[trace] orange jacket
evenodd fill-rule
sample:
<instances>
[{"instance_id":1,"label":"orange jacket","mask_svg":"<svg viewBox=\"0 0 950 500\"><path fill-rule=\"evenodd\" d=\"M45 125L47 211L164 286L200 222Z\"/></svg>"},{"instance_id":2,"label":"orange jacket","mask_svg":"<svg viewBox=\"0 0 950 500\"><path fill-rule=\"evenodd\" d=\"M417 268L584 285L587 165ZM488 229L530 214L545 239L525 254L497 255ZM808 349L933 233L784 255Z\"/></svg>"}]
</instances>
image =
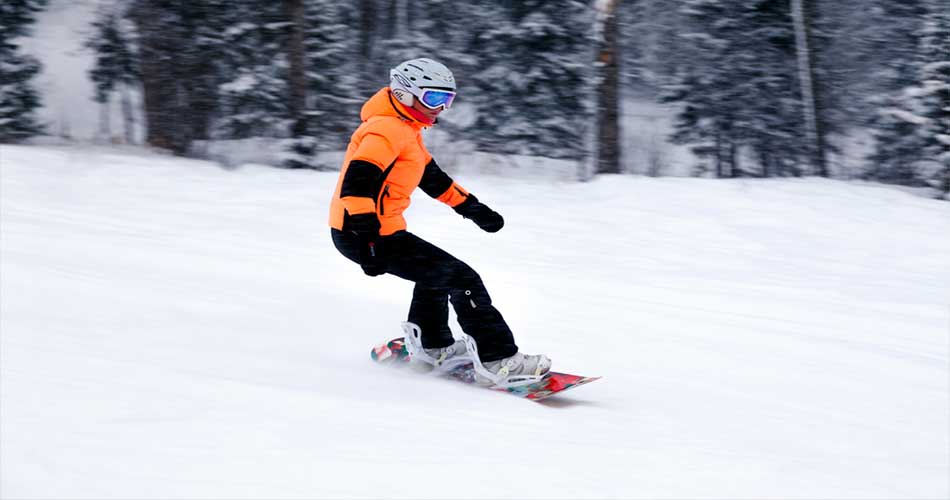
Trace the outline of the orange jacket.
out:
<instances>
[{"instance_id":1,"label":"orange jacket","mask_svg":"<svg viewBox=\"0 0 950 500\"><path fill-rule=\"evenodd\" d=\"M414 117L413 113L391 96L389 87L384 87L366 102L361 111L362 123L352 135L346 152L338 182L331 202L329 222L331 227L343 230L349 215L376 213L381 225L380 234L385 236L407 228L406 222L402 214L410 206L412 192L419 186L428 194L453 208L467 198L468 192L456 183L438 167L425 147L421 135L421 129L428 125Z\"/></svg>"}]
</instances>

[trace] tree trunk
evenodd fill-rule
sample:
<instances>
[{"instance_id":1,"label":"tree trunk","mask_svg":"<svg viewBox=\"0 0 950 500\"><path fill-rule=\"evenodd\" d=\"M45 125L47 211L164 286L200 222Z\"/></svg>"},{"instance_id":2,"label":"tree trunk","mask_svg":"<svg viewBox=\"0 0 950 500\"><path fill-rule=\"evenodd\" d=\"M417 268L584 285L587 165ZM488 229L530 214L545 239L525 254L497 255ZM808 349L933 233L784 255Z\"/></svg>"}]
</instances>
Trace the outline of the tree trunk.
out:
<instances>
[{"instance_id":1,"label":"tree trunk","mask_svg":"<svg viewBox=\"0 0 950 500\"><path fill-rule=\"evenodd\" d=\"M621 174L620 149L619 104L619 70L617 6L621 0L608 0L605 7L601 48L597 59L600 64L600 80L598 92L598 102L596 119L598 132L597 145L597 173Z\"/></svg>"},{"instance_id":2,"label":"tree trunk","mask_svg":"<svg viewBox=\"0 0 950 500\"><path fill-rule=\"evenodd\" d=\"M724 172L723 147L722 132L718 129L715 134L715 145L714 149L715 155L714 162L715 160L715 178L724 178Z\"/></svg>"},{"instance_id":3,"label":"tree trunk","mask_svg":"<svg viewBox=\"0 0 950 500\"><path fill-rule=\"evenodd\" d=\"M124 139L126 144L133 144L134 140L134 121L133 110L130 93L128 85L123 84L121 87L121 107L123 116L124 134Z\"/></svg>"},{"instance_id":4,"label":"tree trunk","mask_svg":"<svg viewBox=\"0 0 950 500\"><path fill-rule=\"evenodd\" d=\"M143 0L136 3L132 16L140 36L139 40L141 55L140 69L143 93L144 115L146 130L146 143L154 147L167 149L177 154L184 154L188 145L183 143L178 121L181 109L175 72L168 70L175 65L166 57L177 48L171 34L166 33L161 23L161 14L152 0Z\"/></svg>"},{"instance_id":5,"label":"tree trunk","mask_svg":"<svg viewBox=\"0 0 950 500\"><path fill-rule=\"evenodd\" d=\"M283 4L285 16L292 24L287 50L289 64L288 87L289 92L288 101L291 124L290 136L294 139L290 141L289 150L291 155L284 159L283 166L289 168L306 168L311 167L314 141L310 136L310 123L307 112L307 94L308 88L305 38L306 34L306 8L303 0L284 0Z\"/></svg>"},{"instance_id":6,"label":"tree trunk","mask_svg":"<svg viewBox=\"0 0 950 500\"><path fill-rule=\"evenodd\" d=\"M176 114L174 110L177 106L176 86L164 78L165 65L158 61L145 57L141 63L145 116L147 126L146 141L149 145L159 148L169 149L177 153L184 153L183 149L176 146L175 130L176 126L175 119ZM143 47L148 44L147 37L143 36Z\"/></svg>"},{"instance_id":7,"label":"tree trunk","mask_svg":"<svg viewBox=\"0 0 950 500\"><path fill-rule=\"evenodd\" d=\"M811 49L809 45L809 20L806 16L806 12L804 4L805 0L791 0L791 14L794 24L799 78L801 90L803 115L805 125L807 146L811 165L817 175L827 177L828 173L825 158L822 134L820 129L814 80L815 74L813 69L814 65Z\"/></svg>"},{"instance_id":8,"label":"tree trunk","mask_svg":"<svg viewBox=\"0 0 950 500\"><path fill-rule=\"evenodd\" d=\"M740 161L737 147L735 141L730 141L729 144L730 178L736 178L741 176Z\"/></svg>"},{"instance_id":9,"label":"tree trunk","mask_svg":"<svg viewBox=\"0 0 950 500\"><path fill-rule=\"evenodd\" d=\"M105 101L99 102L100 106L99 111L100 111L99 118L99 137L98 142L106 144L111 143L111 105L111 100L107 94Z\"/></svg>"},{"instance_id":10,"label":"tree trunk","mask_svg":"<svg viewBox=\"0 0 950 500\"><path fill-rule=\"evenodd\" d=\"M210 139L212 118L217 106L218 99L213 75L214 69L210 58L205 58L188 73L179 73L178 80L186 83L180 87L180 96L184 99L182 116L186 117L188 127L181 127L184 134L182 140L188 145L195 141L206 141ZM200 58L207 57L199 54L195 56Z\"/></svg>"}]
</instances>

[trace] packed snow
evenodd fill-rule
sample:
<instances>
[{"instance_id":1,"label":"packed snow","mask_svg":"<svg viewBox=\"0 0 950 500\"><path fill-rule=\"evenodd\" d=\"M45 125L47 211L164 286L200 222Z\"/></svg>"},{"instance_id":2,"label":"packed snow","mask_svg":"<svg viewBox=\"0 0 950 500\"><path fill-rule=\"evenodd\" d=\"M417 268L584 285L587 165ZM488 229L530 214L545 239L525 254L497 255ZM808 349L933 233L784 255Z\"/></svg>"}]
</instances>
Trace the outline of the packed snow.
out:
<instances>
[{"instance_id":1,"label":"packed snow","mask_svg":"<svg viewBox=\"0 0 950 500\"><path fill-rule=\"evenodd\" d=\"M0 498L841 498L947 498L948 492L948 355L950 339L950 204L878 185L815 179L719 180L601 176L586 183L476 175L460 170L457 180L506 217L507 226L489 235L420 191L407 215L411 230L465 260L478 270L525 352L549 354L556 370L604 378L542 403L372 364L370 347L399 335L413 285L390 276L369 278L335 251L325 221L337 173L285 170L249 165L234 169L135 150L58 147L1 146L0 168Z\"/></svg>"}]
</instances>

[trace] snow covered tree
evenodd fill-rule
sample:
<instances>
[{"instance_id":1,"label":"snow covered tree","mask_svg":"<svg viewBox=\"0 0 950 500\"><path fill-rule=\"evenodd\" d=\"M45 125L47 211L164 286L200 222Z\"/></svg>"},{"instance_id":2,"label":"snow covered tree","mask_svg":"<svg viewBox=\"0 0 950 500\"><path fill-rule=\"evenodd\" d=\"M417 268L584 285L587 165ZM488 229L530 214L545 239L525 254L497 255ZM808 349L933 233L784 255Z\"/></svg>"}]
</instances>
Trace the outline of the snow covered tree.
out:
<instances>
[{"instance_id":1,"label":"snow covered tree","mask_svg":"<svg viewBox=\"0 0 950 500\"><path fill-rule=\"evenodd\" d=\"M133 121L132 106L130 92L139 80L138 61L135 51L130 27L126 25L124 14L111 8L101 12L93 24L93 34L84 44L94 52L94 62L89 74L95 85L95 99L103 108L100 129L107 138L111 133L109 124L111 96L117 91L120 95L124 123L125 143L132 143Z\"/></svg>"},{"instance_id":2,"label":"snow covered tree","mask_svg":"<svg viewBox=\"0 0 950 500\"><path fill-rule=\"evenodd\" d=\"M516 2L487 3L483 15L470 21L471 32L469 50L477 60L480 70L472 75L472 86L478 93L472 96L478 108L477 120L468 131L480 149L498 153L534 155L565 159L582 160L588 155L586 140L593 106L593 75L591 62L594 58L596 41L591 35L595 12L588 3L572 0L527 0Z\"/></svg>"},{"instance_id":3,"label":"snow covered tree","mask_svg":"<svg viewBox=\"0 0 950 500\"><path fill-rule=\"evenodd\" d=\"M824 16L834 20L835 33L827 45L826 60L822 65L825 71L834 73L840 101L837 107L847 113L848 126L872 126L877 119L877 109L886 105L889 98L895 91L911 85L916 79L915 63L921 26L925 11L925 0L866 0L862 2L820 2Z\"/></svg>"},{"instance_id":4,"label":"snow covered tree","mask_svg":"<svg viewBox=\"0 0 950 500\"><path fill-rule=\"evenodd\" d=\"M262 6L259 2L246 1L233 3L226 19L221 22L227 26L222 34L221 63L216 89L220 106L215 125L215 137L224 139L258 137L287 137L292 123L288 41L290 23L280 2L272 2Z\"/></svg>"},{"instance_id":5,"label":"snow covered tree","mask_svg":"<svg viewBox=\"0 0 950 500\"><path fill-rule=\"evenodd\" d=\"M920 81L914 93L920 113L927 120L922 131L924 138L923 150L924 160L931 165L925 175L928 181L940 190L945 198L950 199L950 12L945 2L933 1L926 22L921 42L921 54Z\"/></svg>"},{"instance_id":6,"label":"snow covered tree","mask_svg":"<svg viewBox=\"0 0 950 500\"><path fill-rule=\"evenodd\" d=\"M740 137L735 132L736 114L747 101L738 92L742 87L736 59L741 55L737 47L741 42L736 32L746 29L740 21L741 7L717 0L689 0L680 5L678 12L683 18L684 31L678 36L688 42L661 95L661 101L679 103L682 107L676 119L674 133L669 139L676 144L692 144L692 150L700 159L712 161L714 177L738 176L742 173L738 167L737 148L740 144Z\"/></svg>"},{"instance_id":7,"label":"snow covered tree","mask_svg":"<svg viewBox=\"0 0 950 500\"><path fill-rule=\"evenodd\" d=\"M130 16L135 20L141 53L141 75L148 126L148 143L182 154L190 151L195 141L257 137L287 138L305 112L306 77L302 38L293 38L298 44L291 44L294 25L292 18L306 4L299 2L271 2L260 0L197 0L188 2L168 0L135 0ZM296 55L297 69L291 72L291 55Z\"/></svg>"},{"instance_id":8,"label":"snow covered tree","mask_svg":"<svg viewBox=\"0 0 950 500\"><path fill-rule=\"evenodd\" d=\"M339 3L331 0L310 0L305 3L303 30L304 60L306 95L304 112L292 139L287 144L288 151L283 161L288 167L325 168L335 168L339 165L317 165L313 154L319 151L342 149L359 118L359 107L367 96L361 92L362 85L358 77L360 66L355 55L356 45L348 35L352 21L348 9L341 9Z\"/></svg>"},{"instance_id":9,"label":"snow covered tree","mask_svg":"<svg viewBox=\"0 0 950 500\"><path fill-rule=\"evenodd\" d=\"M622 82L627 91L643 96L656 93L667 77L674 75L688 58L690 47L688 39L679 35L682 32L689 31L691 20L665 0L625 0L617 6L620 25L619 41L622 60Z\"/></svg>"},{"instance_id":10,"label":"snow covered tree","mask_svg":"<svg viewBox=\"0 0 950 500\"><path fill-rule=\"evenodd\" d=\"M918 52L912 63L916 70L916 78L913 83L900 90L880 112L876 132L876 150L870 157L872 164L868 177L883 181L914 185L932 184L945 196L950 192L950 13L937 2L932 2L929 10L924 17L918 40Z\"/></svg>"},{"instance_id":11,"label":"snow covered tree","mask_svg":"<svg viewBox=\"0 0 950 500\"><path fill-rule=\"evenodd\" d=\"M35 112L41 105L40 97L30 82L41 71L41 65L36 59L20 52L18 39L29 34L31 26L35 21L35 14L45 7L47 0L3 0L0 4L0 142L13 142L22 140L42 132L44 127L36 120Z\"/></svg>"},{"instance_id":12,"label":"snow covered tree","mask_svg":"<svg viewBox=\"0 0 950 500\"><path fill-rule=\"evenodd\" d=\"M684 0L679 11L687 28L680 36L686 40L687 54L681 57L673 75L665 86L662 101L680 103L682 107L671 140L676 143L693 145L694 152L701 158L711 161L715 176L771 175L797 175L802 173L801 160L807 150L800 139L804 135L802 103L796 66L795 39L788 0ZM741 158L752 158L758 165L757 170L740 165Z\"/></svg>"},{"instance_id":13,"label":"snow covered tree","mask_svg":"<svg viewBox=\"0 0 950 500\"><path fill-rule=\"evenodd\" d=\"M128 16L135 23L140 55L139 64L147 125L146 140L150 145L168 149L177 154L188 154L194 141L205 140L210 137L212 121L219 106L217 90L220 79L224 27L222 15L230 12L236 2L227 2L223 0L133 0Z\"/></svg>"}]
</instances>

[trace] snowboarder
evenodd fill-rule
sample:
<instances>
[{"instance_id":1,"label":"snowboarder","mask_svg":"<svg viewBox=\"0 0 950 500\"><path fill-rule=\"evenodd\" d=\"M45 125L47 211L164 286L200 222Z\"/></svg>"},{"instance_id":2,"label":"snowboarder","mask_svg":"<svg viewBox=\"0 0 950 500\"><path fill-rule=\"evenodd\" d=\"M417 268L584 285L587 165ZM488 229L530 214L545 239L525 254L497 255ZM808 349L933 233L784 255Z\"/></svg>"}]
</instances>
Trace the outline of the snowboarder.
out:
<instances>
[{"instance_id":1,"label":"snowboarder","mask_svg":"<svg viewBox=\"0 0 950 500\"><path fill-rule=\"evenodd\" d=\"M334 246L348 259L360 265L366 275L377 276L388 273L415 283L407 321L403 325L407 343L418 345L413 357L435 369L473 361L479 382L500 385L516 376L541 377L550 370L551 362L545 355L523 355L518 349L509 326L495 307L479 275L464 262L408 231L403 212L410 204L410 196L417 187L488 232L497 232L505 225L502 216L481 202L457 183L439 167L424 145L420 130L434 125L440 113L451 106L456 94L456 83L452 72L442 64L425 57L404 62L390 71L390 85L380 90L362 106L360 125L351 137L331 205L329 222ZM457 314L458 322L471 341L454 339L448 324L448 304L450 300Z\"/></svg>"}]
</instances>

